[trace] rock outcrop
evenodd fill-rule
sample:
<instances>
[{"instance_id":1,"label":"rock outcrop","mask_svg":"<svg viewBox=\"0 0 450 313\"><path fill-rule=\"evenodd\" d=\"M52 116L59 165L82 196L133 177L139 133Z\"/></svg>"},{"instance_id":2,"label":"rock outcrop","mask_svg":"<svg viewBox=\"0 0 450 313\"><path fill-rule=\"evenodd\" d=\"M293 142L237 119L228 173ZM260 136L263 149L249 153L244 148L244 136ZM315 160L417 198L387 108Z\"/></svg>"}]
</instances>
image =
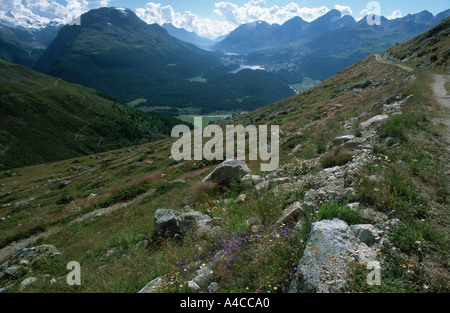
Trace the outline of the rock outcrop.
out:
<instances>
[{"instance_id":1,"label":"rock outcrop","mask_svg":"<svg viewBox=\"0 0 450 313\"><path fill-rule=\"evenodd\" d=\"M244 161L237 160L231 159L233 160L227 160L222 163L212 172L201 181L204 182L211 182L215 183L219 185L227 185L234 181L240 181L243 177L251 172L247 165Z\"/></svg>"}]
</instances>

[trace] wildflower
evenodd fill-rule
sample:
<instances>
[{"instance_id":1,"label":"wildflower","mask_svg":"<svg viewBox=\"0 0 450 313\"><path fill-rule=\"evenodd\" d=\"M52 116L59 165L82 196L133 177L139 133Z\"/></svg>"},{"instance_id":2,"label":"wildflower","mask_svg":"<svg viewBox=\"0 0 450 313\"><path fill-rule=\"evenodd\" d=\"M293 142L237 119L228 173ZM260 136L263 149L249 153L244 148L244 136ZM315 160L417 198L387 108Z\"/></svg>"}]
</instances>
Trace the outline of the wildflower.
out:
<instances>
[{"instance_id":1,"label":"wildflower","mask_svg":"<svg viewBox=\"0 0 450 313\"><path fill-rule=\"evenodd\" d=\"M411 264L408 265L410 269L411 268L414 266Z\"/></svg>"}]
</instances>

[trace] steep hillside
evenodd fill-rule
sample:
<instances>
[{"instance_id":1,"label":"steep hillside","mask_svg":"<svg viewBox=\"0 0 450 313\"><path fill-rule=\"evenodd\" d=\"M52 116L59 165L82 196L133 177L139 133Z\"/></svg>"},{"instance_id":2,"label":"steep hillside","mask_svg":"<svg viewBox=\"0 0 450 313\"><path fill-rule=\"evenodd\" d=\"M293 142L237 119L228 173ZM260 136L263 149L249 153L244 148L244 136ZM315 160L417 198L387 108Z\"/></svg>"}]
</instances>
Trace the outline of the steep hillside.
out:
<instances>
[{"instance_id":1,"label":"steep hillside","mask_svg":"<svg viewBox=\"0 0 450 313\"><path fill-rule=\"evenodd\" d=\"M234 75L228 73L231 69L223 66L215 53L208 52L170 36L162 27L156 24L150 25L141 20L130 10L110 8L102 8L87 12L81 16L81 25L63 27L57 37L50 45L36 67L39 71L102 91L126 102L130 102L137 99L144 99L139 108L153 108L160 110L176 108L191 109L191 113L218 111L249 110L292 95L292 90L273 75L259 71L244 71Z\"/></svg>"},{"instance_id":2,"label":"steep hillside","mask_svg":"<svg viewBox=\"0 0 450 313\"><path fill-rule=\"evenodd\" d=\"M230 184L218 184L207 180L221 175L209 175L220 162L200 161L175 161L171 156L173 139L66 161L0 172L0 232L0 259L9 260L0 267L0 286L6 292L133 292L173 293L196 292L248 293L321 292L448 293L450 278L448 264L449 191L448 184L449 160L446 138L448 116L444 114L442 89L436 93L433 81L436 74L433 67L416 67L414 61L398 63L378 55L371 55L306 92L225 121L220 125L280 125L280 167L272 173L261 172L259 160L247 162L249 168L234 163L238 178L250 170L251 174ZM80 286L66 285L67 263L75 260L82 265L82 282ZM449 47L448 37L438 37L432 30L423 36L437 39L428 41L427 58L442 45ZM380 282L368 281L377 265L381 272ZM40 246L33 250L12 250L29 246ZM400 50L409 47L407 43L395 47ZM179 302L165 305L178 307ZM21 284L27 277L29 285Z\"/></svg>"},{"instance_id":3,"label":"steep hillside","mask_svg":"<svg viewBox=\"0 0 450 313\"><path fill-rule=\"evenodd\" d=\"M5 169L60 160L143 143L167 137L174 126L182 121L155 113L145 113L120 103L106 95L91 89L65 82L60 79L35 72L25 67L0 61L0 113L0 160L1 168Z\"/></svg>"}]
</instances>

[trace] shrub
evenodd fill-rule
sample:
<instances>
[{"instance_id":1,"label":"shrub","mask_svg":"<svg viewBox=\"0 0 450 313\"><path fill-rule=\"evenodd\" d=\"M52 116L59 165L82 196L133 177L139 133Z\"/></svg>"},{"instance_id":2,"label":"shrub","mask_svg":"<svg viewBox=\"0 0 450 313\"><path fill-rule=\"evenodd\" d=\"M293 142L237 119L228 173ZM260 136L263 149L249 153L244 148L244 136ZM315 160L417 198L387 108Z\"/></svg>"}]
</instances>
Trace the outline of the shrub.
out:
<instances>
[{"instance_id":1,"label":"shrub","mask_svg":"<svg viewBox=\"0 0 450 313\"><path fill-rule=\"evenodd\" d=\"M331 151L330 151L323 156L321 160L321 164L324 168L328 168L336 166L341 166L346 164L351 161L352 161L353 157L351 153L346 149L341 147L338 147Z\"/></svg>"}]
</instances>

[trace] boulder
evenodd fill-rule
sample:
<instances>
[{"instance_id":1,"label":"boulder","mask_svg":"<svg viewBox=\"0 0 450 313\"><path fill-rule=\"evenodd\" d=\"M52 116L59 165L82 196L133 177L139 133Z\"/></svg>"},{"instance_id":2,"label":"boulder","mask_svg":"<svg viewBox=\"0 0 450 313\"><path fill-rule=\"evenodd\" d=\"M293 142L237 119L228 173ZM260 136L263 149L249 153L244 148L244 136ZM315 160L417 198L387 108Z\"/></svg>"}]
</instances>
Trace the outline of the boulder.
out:
<instances>
[{"instance_id":1,"label":"boulder","mask_svg":"<svg viewBox=\"0 0 450 313\"><path fill-rule=\"evenodd\" d=\"M212 279L214 274L215 273L206 266L197 271L197 275L192 281L202 288L207 288L212 281Z\"/></svg>"},{"instance_id":2,"label":"boulder","mask_svg":"<svg viewBox=\"0 0 450 313\"><path fill-rule=\"evenodd\" d=\"M33 277L30 277L26 279L21 282L20 286L20 290L22 291L26 288L32 284L37 281L37 278Z\"/></svg>"},{"instance_id":3,"label":"boulder","mask_svg":"<svg viewBox=\"0 0 450 313\"><path fill-rule=\"evenodd\" d=\"M168 235L177 236L178 239L181 234L183 237L190 236L195 240L203 239L207 234L211 234L222 231L220 227L223 223L223 220L219 218L212 218L209 216L200 212L194 211L190 211L182 213L172 210L160 209L155 214L154 223L155 233L163 236Z\"/></svg>"},{"instance_id":4,"label":"boulder","mask_svg":"<svg viewBox=\"0 0 450 313\"><path fill-rule=\"evenodd\" d=\"M313 223L312 228L305 250L298 266L297 275L290 285L289 292L345 292L346 287L345 283L348 263L353 259L349 256L354 252L352 243L350 230L347 224L341 220L336 219L332 220L325 220ZM339 284L334 283L339 281Z\"/></svg>"},{"instance_id":5,"label":"boulder","mask_svg":"<svg viewBox=\"0 0 450 313\"><path fill-rule=\"evenodd\" d=\"M374 226L370 224L366 224L362 225L352 225L350 228L354 234L357 239L361 242L366 244L370 246L374 244L378 235L378 230L376 230Z\"/></svg>"},{"instance_id":6,"label":"boulder","mask_svg":"<svg viewBox=\"0 0 450 313\"><path fill-rule=\"evenodd\" d=\"M212 182L216 183L220 185L227 185L234 181L240 181L242 177L251 172L246 163L243 161L231 159L232 160L227 160L222 163L212 172L206 177L201 182Z\"/></svg>"},{"instance_id":7,"label":"boulder","mask_svg":"<svg viewBox=\"0 0 450 313\"><path fill-rule=\"evenodd\" d=\"M362 81L364 82L359 82L353 85L352 88L353 89L363 89L369 87L371 85L371 81Z\"/></svg>"},{"instance_id":8,"label":"boulder","mask_svg":"<svg viewBox=\"0 0 450 313\"><path fill-rule=\"evenodd\" d=\"M371 127L375 124L379 123L387 119L388 119L388 115L378 115L360 124L359 127L361 129L367 129Z\"/></svg>"},{"instance_id":9,"label":"boulder","mask_svg":"<svg viewBox=\"0 0 450 313\"><path fill-rule=\"evenodd\" d=\"M289 222L296 222L299 216L299 215L301 204L300 202L294 202L294 203L288 206L283 212L281 218L274 224L277 226L288 223Z\"/></svg>"},{"instance_id":10,"label":"boulder","mask_svg":"<svg viewBox=\"0 0 450 313\"><path fill-rule=\"evenodd\" d=\"M154 229L156 234L161 235L166 234L170 234L174 235L180 233L179 225L178 224L180 220L180 213L176 211L172 210L162 209L158 209L154 216Z\"/></svg>"},{"instance_id":11,"label":"boulder","mask_svg":"<svg viewBox=\"0 0 450 313\"><path fill-rule=\"evenodd\" d=\"M153 280L149 282L146 286L141 289L138 293L157 293L164 283L164 281L162 277L158 277Z\"/></svg>"}]
</instances>

